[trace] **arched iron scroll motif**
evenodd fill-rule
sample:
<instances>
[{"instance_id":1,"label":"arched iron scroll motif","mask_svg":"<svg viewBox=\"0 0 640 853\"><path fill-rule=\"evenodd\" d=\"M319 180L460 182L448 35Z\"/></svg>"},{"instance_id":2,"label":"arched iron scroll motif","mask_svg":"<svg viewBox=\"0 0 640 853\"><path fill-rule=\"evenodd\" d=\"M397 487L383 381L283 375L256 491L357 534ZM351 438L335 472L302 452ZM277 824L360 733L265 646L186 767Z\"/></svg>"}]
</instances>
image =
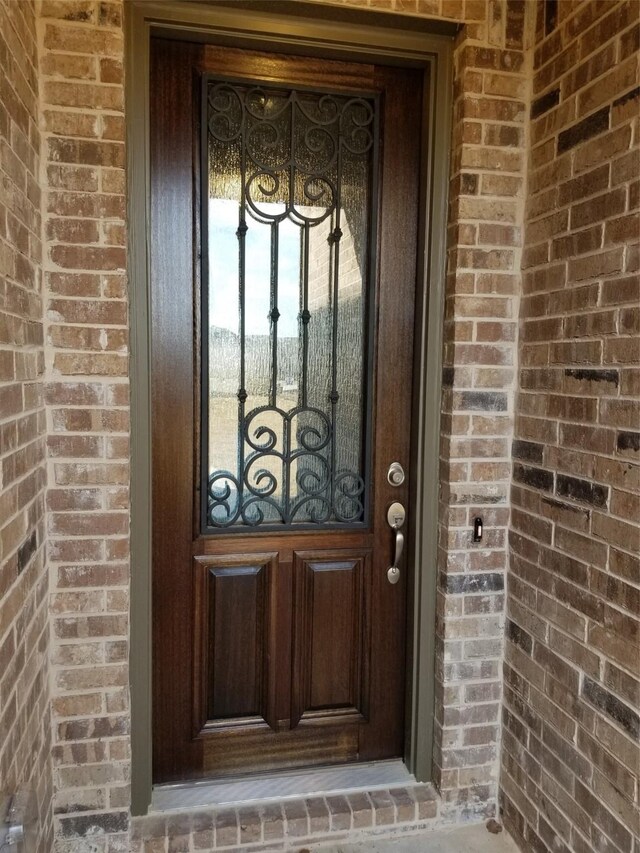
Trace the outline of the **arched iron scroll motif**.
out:
<instances>
[{"instance_id":1,"label":"arched iron scroll motif","mask_svg":"<svg viewBox=\"0 0 640 853\"><path fill-rule=\"evenodd\" d=\"M342 175L332 176L339 165L341 147L356 155L365 155L374 145L374 106L366 98L321 94L315 97L293 90L284 90L277 99L260 87L245 87L225 82L211 83L208 92L208 129L211 136L220 142L227 143L242 137L245 159L243 182L244 199L250 216L261 222L276 222L288 218L300 225L317 225L331 215L340 202L339 181ZM276 212L268 211L260 204L277 198L283 206ZM303 210L305 206L322 206L321 216L310 216Z\"/></svg>"},{"instance_id":2,"label":"arched iron scroll motif","mask_svg":"<svg viewBox=\"0 0 640 853\"><path fill-rule=\"evenodd\" d=\"M215 420L208 422L210 402L220 391L207 372L213 361L217 377L222 375L220 351L211 353L203 332L203 464L210 466L203 480L203 522L209 532L239 529L361 525L367 521L371 418L371 398L367 357L372 313L367 304L373 265L378 119L376 98L349 94L313 92L268 84L239 83L206 77L203 90L203 198L237 202L238 361L236 458L211 463L210 444L215 444ZM268 356L260 359L260 371L268 364L268 393L257 390L249 372L247 350L262 343L247 333L247 249L251 235L261 228L269 230L271 251L264 264L270 266ZM283 337L277 327L281 316L278 287L280 238L286 223L299 233L300 274L295 403L283 395ZM348 350L344 329L351 318L363 328L359 351L347 354L359 363L353 372L360 387L357 396L344 387L344 369L337 366ZM319 308L310 287L317 287L317 258L310 258L312 248L322 243L327 254L325 291L327 304ZM207 316L207 288L215 286L216 268L208 253L209 228L204 210L205 261L202 296L203 322L216 322ZM359 305L354 309L345 293L352 288L340 264L359 275ZM321 326L327 341L327 358L319 356L313 336ZM235 328L222 329L229 346L236 346ZM231 160L235 163L233 176L215 174ZM350 442L360 450L344 450ZM224 391L230 400L227 377ZM364 180L364 190L353 186Z\"/></svg>"},{"instance_id":3,"label":"arched iron scroll motif","mask_svg":"<svg viewBox=\"0 0 640 853\"><path fill-rule=\"evenodd\" d=\"M263 523L293 525L304 510L304 520L319 524L334 520L347 524L361 521L364 509L362 500L365 484L362 477L352 472L331 470L328 459L322 452L330 447L333 438L330 417L319 409L298 407L288 412L276 407L260 407L248 413L245 419L242 438L251 449L245 460L244 469L239 476L227 471L216 471L208 477L208 522L212 528L225 528L235 524L257 527ZM265 426L261 418L266 415L280 418L282 429L278 431L271 426ZM273 472L273 460L278 462L282 474L279 480ZM307 424L297 423L303 416ZM271 463L271 468L264 466L267 461Z\"/></svg>"}]
</instances>

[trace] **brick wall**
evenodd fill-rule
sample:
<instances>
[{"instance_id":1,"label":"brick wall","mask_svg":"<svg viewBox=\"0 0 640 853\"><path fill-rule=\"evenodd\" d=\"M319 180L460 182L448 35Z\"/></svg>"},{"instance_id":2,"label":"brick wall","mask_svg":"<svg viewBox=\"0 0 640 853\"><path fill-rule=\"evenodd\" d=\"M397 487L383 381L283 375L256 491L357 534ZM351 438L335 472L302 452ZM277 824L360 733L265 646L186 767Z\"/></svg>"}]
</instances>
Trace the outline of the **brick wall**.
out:
<instances>
[{"instance_id":1,"label":"brick wall","mask_svg":"<svg viewBox=\"0 0 640 853\"><path fill-rule=\"evenodd\" d=\"M638 200L640 191L638 41L638 2L576 2L546 5L538 3L530 129L531 141L520 320L520 374L515 438L506 660L502 777L504 817L527 851L637 851L640 708L640 475L637 463L640 446L640 309Z\"/></svg>"},{"instance_id":2,"label":"brick wall","mask_svg":"<svg viewBox=\"0 0 640 853\"><path fill-rule=\"evenodd\" d=\"M40 817L38 843L43 851L51 848L50 800L51 796L50 731L48 673L47 578L45 568L44 488L45 484L45 418L42 395L43 347L41 284L41 225L39 180L40 152L35 8L31 2L0 2L0 793L12 793L20 787L36 792Z\"/></svg>"},{"instance_id":3,"label":"brick wall","mask_svg":"<svg viewBox=\"0 0 640 853\"><path fill-rule=\"evenodd\" d=\"M54 773L60 850L79 851L77 838L91 827L119 839L127 824L128 782L127 625L127 505L126 296L123 277L122 39L120 2L43 0L41 21L43 106L47 163L46 234L47 352L51 557L54 618ZM436 778L452 816L493 813L497 792L497 751L509 481L509 440L512 426L517 278L524 165L524 3L520 0L420 0L380 3L373 6L467 22L457 42L455 124L446 337L442 462L441 580L438 601L438 700ZM483 547L472 546L469 520L480 511L486 519Z\"/></svg>"},{"instance_id":4,"label":"brick wall","mask_svg":"<svg viewBox=\"0 0 640 853\"><path fill-rule=\"evenodd\" d=\"M110 833L110 851L125 850L129 808L128 625L128 374L125 236L122 8L120 2L85 0L42 0L39 20L45 223L44 283L46 330L46 396L48 427L48 517L51 594L54 808L59 849L78 853L85 848L76 836ZM103 851L102 839L89 849Z\"/></svg>"},{"instance_id":5,"label":"brick wall","mask_svg":"<svg viewBox=\"0 0 640 853\"><path fill-rule=\"evenodd\" d=\"M547 4L547 38L538 19L536 56L526 49L527 17L538 4L514 0L351 0L356 4L463 22L455 53L455 100L442 412L435 779L442 794L442 815L460 819L492 813L496 803L503 624L520 266L524 265L515 473L503 770L505 816L511 828L526 835L523 849L551 849L554 831L577 853L606 848L601 831L627 853L631 803L638 789L630 774L637 686L621 636L636 642L631 613L638 608L637 567L629 550L634 513L630 460L638 447L637 421L628 401L638 390L638 374L623 366L639 357L631 335L637 332L637 254L624 245L639 230L627 213L638 200L637 167L628 151L637 128L637 101L623 97L635 87L633 2L564 2ZM58 851L111 853L128 848L128 399L121 0L40 0L38 23L44 201L44 307L38 301L39 202L35 160L20 192L12 191L0 207L0 259L9 292L32 293L4 311L29 318L27 345L14 318L0 328L0 370L10 363L9 389L25 377L20 406L42 413L34 388L42 371L40 318L45 310L49 560L51 578L54 802ZM2 406L2 573L0 577L0 657L19 639L33 651L44 622L42 483L30 470L42 471L42 414L32 436L18 411L6 420ZM0 31L16 58L0 86L0 102L14 116L9 127L0 109L0 167L18 186L19 160L38 144L32 6L0 0L0 9L14 21ZM526 248L521 248L530 62L535 70ZM0 744L0 768L47 767ZM29 559L30 529L37 529L36 553L16 580L18 552ZM28 704L33 727L46 718L42 692ZM480 546L471 543L471 519L483 514L486 536ZM17 517L30 520L22 539L5 549ZM14 476L34 490L11 488L12 456L21 459ZM24 669L42 691L41 666ZM15 223L29 216L27 243ZM25 271L29 257L37 273L32 285ZM0 701L11 682L0 675ZM584 441L597 453L591 468ZM18 512L18 499L29 503L30 513ZM33 619L33 630L22 631L26 616ZM0 40L0 64L8 56Z\"/></svg>"}]
</instances>

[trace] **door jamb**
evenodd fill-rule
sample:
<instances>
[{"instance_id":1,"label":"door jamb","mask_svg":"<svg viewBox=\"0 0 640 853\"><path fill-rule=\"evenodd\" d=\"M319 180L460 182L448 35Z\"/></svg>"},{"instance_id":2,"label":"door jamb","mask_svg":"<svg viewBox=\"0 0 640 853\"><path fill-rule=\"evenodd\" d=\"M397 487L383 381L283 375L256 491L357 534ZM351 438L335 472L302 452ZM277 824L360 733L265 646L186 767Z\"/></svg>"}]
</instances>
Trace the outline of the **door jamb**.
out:
<instances>
[{"instance_id":1,"label":"door jamb","mask_svg":"<svg viewBox=\"0 0 640 853\"><path fill-rule=\"evenodd\" d=\"M132 761L132 815L146 815L152 792L151 741L152 652L151 647L151 509L149 263L149 49L151 34L249 47L421 67L425 70L425 106L423 110L423 163L420 179L420 214L416 300L416 330L411 493L414 522L407 563L412 566L408 611L407 712L405 762L418 781L430 781L433 744L439 435L447 209L452 100L452 40L458 28L456 23L296 0L194 3L177 0L133 0L126 4L126 117L131 353L131 624L130 666Z\"/></svg>"}]
</instances>

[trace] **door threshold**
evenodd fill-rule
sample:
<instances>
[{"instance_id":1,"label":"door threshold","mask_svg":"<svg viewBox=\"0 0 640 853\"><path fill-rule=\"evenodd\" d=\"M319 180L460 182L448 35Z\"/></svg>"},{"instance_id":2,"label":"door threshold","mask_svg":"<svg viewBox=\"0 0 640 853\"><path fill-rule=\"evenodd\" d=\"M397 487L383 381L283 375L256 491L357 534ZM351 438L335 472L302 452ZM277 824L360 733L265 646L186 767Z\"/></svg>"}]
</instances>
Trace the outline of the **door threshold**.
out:
<instances>
[{"instance_id":1,"label":"door threshold","mask_svg":"<svg viewBox=\"0 0 640 853\"><path fill-rule=\"evenodd\" d=\"M334 794L411 786L416 784L416 780L401 759L390 760L298 770L292 770L251 776L231 777L214 781L156 785L153 789L150 813L216 806L235 806L299 798L311 795Z\"/></svg>"}]
</instances>

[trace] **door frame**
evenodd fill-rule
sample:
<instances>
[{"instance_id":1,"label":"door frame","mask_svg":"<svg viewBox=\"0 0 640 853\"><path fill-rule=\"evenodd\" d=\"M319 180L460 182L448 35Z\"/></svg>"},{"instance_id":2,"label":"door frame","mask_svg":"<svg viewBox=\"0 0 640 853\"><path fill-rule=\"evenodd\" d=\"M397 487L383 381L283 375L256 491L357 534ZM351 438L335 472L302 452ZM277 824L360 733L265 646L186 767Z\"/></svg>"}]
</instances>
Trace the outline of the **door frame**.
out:
<instances>
[{"instance_id":1,"label":"door frame","mask_svg":"<svg viewBox=\"0 0 640 853\"><path fill-rule=\"evenodd\" d=\"M130 288L131 384L131 614L130 665L132 773L132 815L146 815L152 794L151 736L152 656L151 623L151 509L149 257L149 53L151 35L232 46L410 66L423 69L425 76L417 269L415 362L413 398L411 497L414 535L407 548L407 565L410 569L408 594L407 695L405 762L418 781L431 781L435 699L435 610L437 559L440 413L450 139L451 135L453 38L460 27L455 23L300 0L217 0L214 4L179 0L132 0L125 5L126 61L125 85L128 206L128 264Z\"/></svg>"}]
</instances>

